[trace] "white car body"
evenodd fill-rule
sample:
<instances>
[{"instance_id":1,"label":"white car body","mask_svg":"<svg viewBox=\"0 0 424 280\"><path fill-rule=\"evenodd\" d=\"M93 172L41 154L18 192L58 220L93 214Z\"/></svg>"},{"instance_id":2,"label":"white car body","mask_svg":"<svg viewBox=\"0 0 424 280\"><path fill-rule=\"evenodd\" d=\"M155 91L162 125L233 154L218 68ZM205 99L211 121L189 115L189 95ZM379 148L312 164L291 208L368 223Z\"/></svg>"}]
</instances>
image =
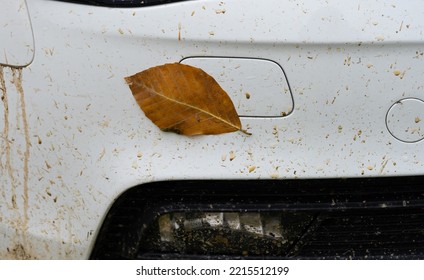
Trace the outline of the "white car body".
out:
<instances>
[{"instance_id":1,"label":"white car body","mask_svg":"<svg viewBox=\"0 0 424 280\"><path fill-rule=\"evenodd\" d=\"M202 0L135 8L110 8L47 0L15 1L0 0L1 6L8 8L0 12L0 68L4 83L0 113L0 258L59 259L85 259L89 257L105 215L117 197L129 188L149 182L194 179L272 179L401 176L424 175L424 7L424 1L336 1L242 0L222 1ZM225 59L231 58L228 67L236 69L239 62L255 73L234 72L227 83L236 108L247 112L240 120L251 136L238 132L220 135L188 137L160 131L141 111L123 78L153 66L194 58L220 58L219 62L201 66L219 74L226 66ZM272 79L282 82L267 97L255 101L254 95L269 87L249 81L263 74L262 67L280 70L276 65L284 71ZM257 59L276 64L255 65ZM254 106L245 97L246 92L251 93ZM239 89L244 84L254 87ZM20 5L5 5L9 1Z\"/></svg>"}]
</instances>

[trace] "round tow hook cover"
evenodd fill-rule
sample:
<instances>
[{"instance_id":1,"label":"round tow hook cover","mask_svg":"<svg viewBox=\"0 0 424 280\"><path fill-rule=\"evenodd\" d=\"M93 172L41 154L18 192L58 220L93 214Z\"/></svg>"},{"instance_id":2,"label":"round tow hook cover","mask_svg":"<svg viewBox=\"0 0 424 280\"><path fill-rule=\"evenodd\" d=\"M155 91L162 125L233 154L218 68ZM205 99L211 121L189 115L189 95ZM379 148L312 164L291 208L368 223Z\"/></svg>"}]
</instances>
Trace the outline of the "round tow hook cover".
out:
<instances>
[{"instance_id":1,"label":"round tow hook cover","mask_svg":"<svg viewBox=\"0 0 424 280\"><path fill-rule=\"evenodd\" d=\"M387 113L386 118L386 124L388 129L392 136L399 140L403 142L410 143L415 143L420 141L424 139L424 101L420 99L416 98L406 98L398 101L391 106Z\"/></svg>"}]
</instances>

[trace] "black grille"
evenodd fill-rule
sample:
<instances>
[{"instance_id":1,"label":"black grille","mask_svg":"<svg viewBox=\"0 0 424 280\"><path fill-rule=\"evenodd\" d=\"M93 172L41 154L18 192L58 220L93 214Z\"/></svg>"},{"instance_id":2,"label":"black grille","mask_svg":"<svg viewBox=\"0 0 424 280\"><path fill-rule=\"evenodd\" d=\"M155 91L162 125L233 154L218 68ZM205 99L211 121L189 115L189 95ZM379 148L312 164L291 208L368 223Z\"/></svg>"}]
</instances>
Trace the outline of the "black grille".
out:
<instances>
[{"instance_id":1,"label":"black grille","mask_svg":"<svg viewBox=\"0 0 424 280\"><path fill-rule=\"evenodd\" d=\"M75 3L80 4L100 6L111 7L144 7L149 6L166 4L179 2L184 1L189 1L187 0L56 0L58 1Z\"/></svg>"},{"instance_id":2,"label":"black grille","mask_svg":"<svg viewBox=\"0 0 424 280\"><path fill-rule=\"evenodd\" d=\"M250 256L256 258L301 259L424 259L424 175L413 177L397 177L358 179L275 180L241 181L174 181L151 183L130 189L120 196L110 210L100 231L91 258L97 259L190 258L210 258L214 259L227 258L249 258L249 256L238 255L193 254L181 252L169 252L146 250L143 241L151 225L160 214L174 212L215 211L295 211L307 214L313 218L285 251L278 255Z\"/></svg>"},{"instance_id":3,"label":"black grille","mask_svg":"<svg viewBox=\"0 0 424 280\"><path fill-rule=\"evenodd\" d=\"M315 223L298 243L289 256L296 258L343 259L419 259L424 257L424 211L421 209L390 209L378 210L375 209L371 211L367 210L353 211L340 211L328 213L321 213L318 217Z\"/></svg>"}]
</instances>

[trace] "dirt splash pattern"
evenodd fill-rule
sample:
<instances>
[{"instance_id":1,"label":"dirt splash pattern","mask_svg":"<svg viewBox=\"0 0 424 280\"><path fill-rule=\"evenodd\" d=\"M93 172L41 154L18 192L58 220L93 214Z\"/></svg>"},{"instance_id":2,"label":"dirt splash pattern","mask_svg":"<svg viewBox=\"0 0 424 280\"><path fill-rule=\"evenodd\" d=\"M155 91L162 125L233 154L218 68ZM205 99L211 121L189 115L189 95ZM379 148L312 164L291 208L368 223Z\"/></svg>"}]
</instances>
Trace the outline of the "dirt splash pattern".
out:
<instances>
[{"instance_id":1,"label":"dirt splash pattern","mask_svg":"<svg viewBox=\"0 0 424 280\"><path fill-rule=\"evenodd\" d=\"M28 193L30 146L31 148L29 128L27 117L25 101L25 96L22 84L22 68L6 67L11 69L12 77L11 84L12 82L18 95L18 107L21 110L16 112L17 119L21 119L23 129L24 145L15 144L17 139L13 140L11 133L17 133L10 130L11 125L10 120L10 108L11 96L8 96L8 90L6 86L5 73L6 66L0 66L0 89L2 94L1 98L4 110L3 117L4 125L0 141L1 145L0 154L0 168L2 175L8 175L10 179L10 192L11 198L5 201L11 201L11 207L16 213L15 219L12 224L18 234L15 241L15 247L20 249L8 251L25 252L28 248L28 244L26 236L28 231L28 227L29 217L28 213L29 209L29 200ZM19 153L19 149L23 149L22 169L15 165L13 161L16 158L15 151ZM22 259L27 259L29 254L17 253L15 258ZM22 199L18 199L17 193L22 194ZM17 179L23 177L23 181ZM2 186L3 190L8 186ZM6 198L6 194L3 193L3 197ZM5 156L4 165L3 158Z\"/></svg>"}]
</instances>

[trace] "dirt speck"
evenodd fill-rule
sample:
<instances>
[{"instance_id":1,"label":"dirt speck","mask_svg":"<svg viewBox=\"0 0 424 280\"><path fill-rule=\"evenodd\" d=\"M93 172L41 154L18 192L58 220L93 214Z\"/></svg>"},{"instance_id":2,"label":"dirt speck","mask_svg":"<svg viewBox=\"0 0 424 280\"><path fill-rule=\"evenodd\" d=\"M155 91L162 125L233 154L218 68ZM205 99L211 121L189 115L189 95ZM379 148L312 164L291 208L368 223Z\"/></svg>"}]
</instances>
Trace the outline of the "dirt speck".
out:
<instances>
[{"instance_id":1,"label":"dirt speck","mask_svg":"<svg viewBox=\"0 0 424 280\"><path fill-rule=\"evenodd\" d=\"M389 160L389 159L385 157L384 156L383 161L381 165L381 168L379 173L382 174L383 174L385 168Z\"/></svg>"},{"instance_id":2,"label":"dirt speck","mask_svg":"<svg viewBox=\"0 0 424 280\"><path fill-rule=\"evenodd\" d=\"M13 208L16 209L18 208L16 200L16 194L13 194L11 199L12 205Z\"/></svg>"},{"instance_id":3,"label":"dirt speck","mask_svg":"<svg viewBox=\"0 0 424 280\"><path fill-rule=\"evenodd\" d=\"M254 165L250 166L249 167L248 169L249 173L250 173L256 170L256 166Z\"/></svg>"},{"instance_id":4,"label":"dirt speck","mask_svg":"<svg viewBox=\"0 0 424 280\"><path fill-rule=\"evenodd\" d=\"M344 59L344 65L350 66L351 64L351 58L352 60L351 56L348 56L348 57Z\"/></svg>"},{"instance_id":5,"label":"dirt speck","mask_svg":"<svg viewBox=\"0 0 424 280\"><path fill-rule=\"evenodd\" d=\"M102 151L103 152L101 152L97 161L98 161L98 162L102 160L106 153L106 151L104 147Z\"/></svg>"},{"instance_id":6,"label":"dirt speck","mask_svg":"<svg viewBox=\"0 0 424 280\"><path fill-rule=\"evenodd\" d=\"M278 137L278 128L276 125L273 127L273 131L272 134L276 137Z\"/></svg>"},{"instance_id":7,"label":"dirt speck","mask_svg":"<svg viewBox=\"0 0 424 280\"><path fill-rule=\"evenodd\" d=\"M236 155L235 155L234 151L230 151L229 157L230 161L233 161L235 159Z\"/></svg>"},{"instance_id":8,"label":"dirt speck","mask_svg":"<svg viewBox=\"0 0 424 280\"><path fill-rule=\"evenodd\" d=\"M46 160L45 163L47 169L51 169L51 166Z\"/></svg>"}]
</instances>

